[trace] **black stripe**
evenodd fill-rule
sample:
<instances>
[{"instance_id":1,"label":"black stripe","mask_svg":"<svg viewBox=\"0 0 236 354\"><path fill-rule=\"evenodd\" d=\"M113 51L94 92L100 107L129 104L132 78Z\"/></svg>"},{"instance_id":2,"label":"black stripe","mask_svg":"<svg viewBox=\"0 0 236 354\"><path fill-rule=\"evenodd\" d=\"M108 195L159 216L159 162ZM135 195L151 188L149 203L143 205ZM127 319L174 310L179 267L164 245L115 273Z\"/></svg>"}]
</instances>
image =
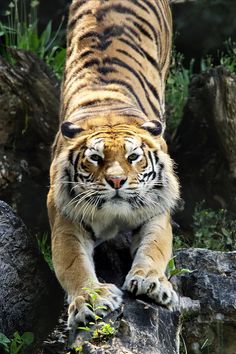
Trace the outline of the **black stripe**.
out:
<instances>
[{"instance_id":1,"label":"black stripe","mask_svg":"<svg viewBox=\"0 0 236 354\"><path fill-rule=\"evenodd\" d=\"M147 86L148 86L152 93L159 103L160 105L160 97L158 92L154 85L151 84L144 75L140 72L139 72L141 76L145 82Z\"/></svg>"},{"instance_id":2,"label":"black stripe","mask_svg":"<svg viewBox=\"0 0 236 354\"><path fill-rule=\"evenodd\" d=\"M111 66L101 66L103 67L98 67L97 70L100 74L104 75L108 75L106 74L117 72L117 70Z\"/></svg>"},{"instance_id":3,"label":"black stripe","mask_svg":"<svg viewBox=\"0 0 236 354\"><path fill-rule=\"evenodd\" d=\"M89 0L77 0L77 1L71 4L71 12L76 12L80 9L78 8L85 4L88 3Z\"/></svg>"},{"instance_id":4,"label":"black stripe","mask_svg":"<svg viewBox=\"0 0 236 354\"><path fill-rule=\"evenodd\" d=\"M112 44L112 40L108 40L104 42L99 42L99 43L95 45L91 45L91 48L102 51L104 51Z\"/></svg>"},{"instance_id":5,"label":"black stripe","mask_svg":"<svg viewBox=\"0 0 236 354\"><path fill-rule=\"evenodd\" d=\"M144 11L148 14L150 15L150 14L146 7L143 7L145 6L141 4L137 1L139 0L125 0L132 3Z\"/></svg>"},{"instance_id":6,"label":"black stripe","mask_svg":"<svg viewBox=\"0 0 236 354\"><path fill-rule=\"evenodd\" d=\"M79 39L81 41L85 39L96 38L100 40L101 39L101 35L98 32L94 31L91 31L87 32L80 36Z\"/></svg>"},{"instance_id":7,"label":"black stripe","mask_svg":"<svg viewBox=\"0 0 236 354\"><path fill-rule=\"evenodd\" d=\"M143 57L145 57L143 51L142 51L140 46L139 46L134 42L132 42L124 38L119 38L120 41L126 44L130 47L136 52L137 52Z\"/></svg>"},{"instance_id":8,"label":"black stripe","mask_svg":"<svg viewBox=\"0 0 236 354\"><path fill-rule=\"evenodd\" d=\"M160 28L162 31L162 23L160 15L154 5L147 0L145 0L145 4L152 10L155 15L157 19L159 24L160 24ZM157 6L159 7L157 3L159 2L157 0L156 2ZM159 10L161 13L160 9Z\"/></svg>"},{"instance_id":9,"label":"black stripe","mask_svg":"<svg viewBox=\"0 0 236 354\"><path fill-rule=\"evenodd\" d=\"M73 184L71 183L69 183L73 181L72 180L70 173L68 169L65 169L65 175L66 179L65 182L69 182L67 185L67 189L68 195L72 198L76 197L75 196L75 192L73 188Z\"/></svg>"},{"instance_id":10,"label":"black stripe","mask_svg":"<svg viewBox=\"0 0 236 354\"><path fill-rule=\"evenodd\" d=\"M158 154L157 151L153 151L153 153L155 160L156 165L157 164L159 160Z\"/></svg>"},{"instance_id":11,"label":"black stripe","mask_svg":"<svg viewBox=\"0 0 236 354\"><path fill-rule=\"evenodd\" d=\"M110 25L112 26L108 26L102 31L104 32L100 33L96 31L90 31L86 33L79 37L79 41L80 40L91 38L96 38L100 40L101 41L106 41L110 39L110 37L114 38L115 37L122 35L124 31L124 27L119 25Z\"/></svg>"},{"instance_id":12,"label":"black stripe","mask_svg":"<svg viewBox=\"0 0 236 354\"><path fill-rule=\"evenodd\" d=\"M126 51L122 49L116 49L116 51L135 61L141 68L142 66L143 65L139 62L138 61L136 58L131 55L131 53Z\"/></svg>"},{"instance_id":13,"label":"black stripe","mask_svg":"<svg viewBox=\"0 0 236 354\"><path fill-rule=\"evenodd\" d=\"M162 172L164 168L164 167L163 163L159 163L158 179L158 180L162 182Z\"/></svg>"},{"instance_id":14,"label":"black stripe","mask_svg":"<svg viewBox=\"0 0 236 354\"><path fill-rule=\"evenodd\" d=\"M131 42L128 40L124 38L119 38L120 41L128 45L129 46L141 55L141 56L146 58L154 67L158 72L160 71L159 67L159 63L152 57L151 58L150 54L137 44L136 44L134 40Z\"/></svg>"},{"instance_id":15,"label":"black stripe","mask_svg":"<svg viewBox=\"0 0 236 354\"><path fill-rule=\"evenodd\" d=\"M73 166L73 158L74 152L75 151L71 150L70 149L68 159L71 165L72 164Z\"/></svg>"},{"instance_id":16,"label":"black stripe","mask_svg":"<svg viewBox=\"0 0 236 354\"><path fill-rule=\"evenodd\" d=\"M135 92L132 86L127 82L123 80L116 79L106 80L102 78L100 78L101 82L107 84L115 84L120 85L126 87L135 98L137 102L138 103L141 110L147 115L147 114L139 98Z\"/></svg>"},{"instance_id":17,"label":"black stripe","mask_svg":"<svg viewBox=\"0 0 236 354\"><path fill-rule=\"evenodd\" d=\"M94 54L94 51L90 50L85 50L84 52L80 54L79 59L80 60L90 55ZM75 59L76 62L78 59Z\"/></svg>"},{"instance_id":18,"label":"black stripe","mask_svg":"<svg viewBox=\"0 0 236 354\"><path fill-rule=\"evenodd\" d=\"M157 37L155 28L151 25L151 23L141 16L140 16L133 10L125 6L123 6L120 4L112 4L108 6L103 8L102 9L97 11L96 16L96 17L98 21L102 21L106 14L112 11L123 14L128 14L134 17L142 23L145 23L148 28L150 28L154 35L154 37L157 43Z\"/></svg>"},{"instance_id":19,"label":"black stripe","mask_svg":"<svg viewBox=\"0 0 236 354\"><path fill-rule=\"evenodd\" d=\"M145 36L147 37L151 40L153 40L153 38L147 30L146 32L146 30L142 25L135 21L132 21L133 25Z\"/></svg>"},{"instance_id":20,"label":"black stripe","mask_svg":"<svg viewBox=\"0 0 236 354\"><path fill-rule=\"evenodd\" d=\"M143 80L140 76L131 66L125 63L121 60L117 58L113 57L111 58L107 58L103 60L104 64L106 64L106 63L120 66L126 69L132 73L137 79L139 82L141 86L144 91L146 98L152 109L155 114L159 117L160 117L160 113L154 105L151 100L147 91L145 87L144 80L146 84L155 96L155 97L158 101L160 104L160 99L158 94L154 86L149 83L143 75L142 74Z\"/></svg>"},{"instance_id":21,"label":"black stripe","mask_svg":"<svg viewBox=\"0 0 236 354\"><path fill-rule=\"evenodd\" d=\"M99 65L100 63L100 61L98 59L94 58L93 59L86 61L83 65L81 69L87 68L86 69L95 65Z\"/></svg>"},{"instance_id":22,"label":"black stripe","mask_svg":"<svg viewBox=\"0 0 236 354\"><path fill-rule=\"evenodd\" d=\"M79 152L76 157L75 161L73 165L74 165L74 181L77 181L77 171L78 163L80 158L81 152Z\"/></svg>"},{"instance_id":23,"label":"black stripe","mask_svg":"<svg viewBox=\"0 0 236 354\"><path fill-rule=\"evenodd\" d=\"M77 21L81 20L81 18L92 13L92 11L90 10L88 10L84 12L75 18L71 18L69 21L67 31L69 33L71 32Z\"/></svg>"},{"instance_id":24,"label":"black stripe","mask_svg":"<svg viewBox=\"0 0 236 354\"><path fill-rule=\"evenodd\" d=\"M152 171L154 171L155 170L154 165L153 159L152 155L150 151L148 151L148 155L151 162L152 167Z\"/></svg>"},{"instance_id":25,"label":"black stripe","mask_svg":"<svg viewBox=\"0 0 236 354\"><path fill-rule=\"evenodd\" d=\"M116 37L122 35L124 31L124 27L119 25L113 25L109 26L104 29L102 39L105 40L109 39L111 37Z\"/></svg>"},{"instance_id":26,"label":"black stripe","mask_svg":"<svg viewBox=\"0 0 236 354\"><path fill-rule=\"evenodd\" d=\"M129 32L130 32L136 37L134 38L138 38L141 42L141 38L139 33L133 29L134 28L128 25L127 26L126 24L125 29L129 30ZM127 33L126 34L127 36Z\"/></svg>"},{"instance_id":27,"label":"black stripe","mask_svg":"<svg viewBox=\"0 0 236 354\"><path fill-rule=\"evenodd\" d=\"M89 233L93 241L97 240L96 239L96 238L95 234L91 226L87 224L83 221L81 221L81 224L85 231Z\"/></svg>"}]
</instances>

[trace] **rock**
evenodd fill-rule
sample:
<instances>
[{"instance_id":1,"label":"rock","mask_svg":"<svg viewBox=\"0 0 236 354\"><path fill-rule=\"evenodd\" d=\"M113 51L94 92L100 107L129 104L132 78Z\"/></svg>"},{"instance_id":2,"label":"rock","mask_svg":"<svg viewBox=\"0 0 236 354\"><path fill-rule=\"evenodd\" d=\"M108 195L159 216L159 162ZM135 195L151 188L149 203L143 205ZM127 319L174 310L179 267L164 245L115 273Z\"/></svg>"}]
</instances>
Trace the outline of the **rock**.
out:
<instances>
[{"instance_id":1,"label":"rock","mask_svg":"<svg viewBox=\"0 0 236 354\"><path fill-rule=\"evenodd\" d=\"M62 307L63 293L55 278L54 274L50 270L39 252L36 240L31 237L26 228L20 219L15 215L10 207L5 203L0 200L0 282L1 286L0 291L0 332L10 337L16 330L21 334L27 331L33 332L35 337L35 344L39 344L45 338L55 325L57 318Z\"/></svg>"},{"instance_id":2,"label":"rock","mask_svg":"<svg viewBox=\"0 0 236 354\"><path fill-rule=\"evenodd\" d=\"M180 313L177 311L170 311L151 302L146 298L136 298L125 293L122 309L107 316L106 322L112 321L112 325L117 331L116 335L110 339L107 343L92 344L87 341L91 339L91 335L84 331L75 332L70 333L70 343L78 347L81 342L85 343L83 349L83 353L92 354L92 353L109 354L136 353L143 354L178 354L178 350L180 325ZM126 275L130 268L132 260L129 252L130 234L120 234L113 240L105 242L98 246L95 252L95 261L97 273L101 281L112 282L121 287L124 281Z\"/></svg>"},{"instance_id":3,"label":"rock","mask_svg":"<svg viewBox=\"0 0 236 354\"><path fill-rule=\"evenodd\" d=\"M178 251L175 260L177 268L187 268L193 270L192 274L187 274L177 277L178 291L180 295L187 297L199 302L200 306L193 309L182 310L184 320L182 332L189 354L211 353L222 354L235 354L236 346L235 329L236 331L236 252L224 252L212 251L204 249L188 249Z\"/></svg>"},{"instance_id":4,"label":"rock","mask_svg":"<svg viewBox=\"0 0 236 354\"><path fill-rule=\"evenodd\" d=\"M70 333L70 341L79 346L83 343L83 353L118 354L124 353L135 354L175 354L179 353L179 334L181 330L189 354L235 354L236 343L234 334L236 325L236 252L220 252L203 249L185 249L176 251L175 264L178 269L187 268L194 271L190 273L186 273L173 279L176 288L180 298L178 311L170 311L155 304L144 298L135 298L126 293L124 297L124 304L120 311L116 311L106 318L106 321L112 320L112 325L117 331L116 335L104 343L90 343L91 335L84 331L80 331L76 333ZM131 264L131 260L128 250L130 235L121 235L116 239L105 242L96 249L95 256L97 273L106 281L112 281L112 273L115 284L120 286ZM44 346L40 354L63 354L62 333L67 335L60 323L56 330ZM56 345L56 337L60 338L60 344Z\"/></svg>"},{"instance_id":5,"label":"rock","mask_svg":"<svg viewBox=\"0 0 236 354\"><path fill-rule=\"evenodd\" d=\"M0 56L0 192L0 199L4 200L14 207L15 211L21 216L29 228L35 232L39 232L43 233L49 229L48 225L46 207L46 197L49 183L48 172L50 164L51 146L56 132L58 128L59 92L59 82L46 65L33 54L31 53L19 50L11 50L11 54L15 61L14 65L9 64ZM32 208L34 209L34 213L31 213Z\"/></svg>"},{"instance_id":6,"label":"rock","mask_svg":"<svg viewBox=\"0 0 236 354\"><path fill-rule=\"evenodd\" d=\"M179 335L180 325L180 314L177 310L173 312L150 302L146 299L133 299L127 293L124 297L124 303L120 312L114 313L104 320L109 323L112 321L112 326L117 330L116 335L111 337L106 343L92 340L92 336L80 331L76 339L73 343L74 346L80 346L83 342L83 353L91 354L95 353L104 354L118 354L125 353L133 354L137 353L142 354L178 354ZM90 329L93 331L94 327Z\"/></svg>"},{"instance_id":7,"label":"rock","mask_svg":"<svg viewBox=\"0 0 236 354\"><path fill-rule=\"evenodd\" d=\"M177 130L176 135L171 147L172 155L178 166L180 179L180 183L182 187L182 196L185 202L185 210L181 215L178 221L182 226L191 225L193 212L196 203L205 199L209 206L215 208L226 208L236 213L236 186L235 182L236 174L236 106L235 100L236 90L236 75L229 72L221 67L217 67L198 75L194 75L190 83L188 99L184 111L183 118Z\"/></svg>"}]
</instances>

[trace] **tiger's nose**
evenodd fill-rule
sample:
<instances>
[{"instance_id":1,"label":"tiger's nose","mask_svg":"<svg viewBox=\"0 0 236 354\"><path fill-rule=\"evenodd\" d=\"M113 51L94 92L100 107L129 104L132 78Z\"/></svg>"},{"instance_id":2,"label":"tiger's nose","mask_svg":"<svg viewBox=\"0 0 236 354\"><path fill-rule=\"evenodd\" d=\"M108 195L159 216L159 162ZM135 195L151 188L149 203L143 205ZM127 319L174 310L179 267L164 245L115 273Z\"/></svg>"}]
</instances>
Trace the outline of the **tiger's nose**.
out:
<instances>
[{"instance_id":1,"label":"tiger's nose","mask_svg":"<svg viewBox=\"0 0 236 354\"><path fill-rule=\"evenodd\" d=\"M119 189L123 186L127 179L128 178L120 177L113 177L109 176L105 178L107 179L106 180L111 187L115 189Z\"/></svg>"}]
</instances>

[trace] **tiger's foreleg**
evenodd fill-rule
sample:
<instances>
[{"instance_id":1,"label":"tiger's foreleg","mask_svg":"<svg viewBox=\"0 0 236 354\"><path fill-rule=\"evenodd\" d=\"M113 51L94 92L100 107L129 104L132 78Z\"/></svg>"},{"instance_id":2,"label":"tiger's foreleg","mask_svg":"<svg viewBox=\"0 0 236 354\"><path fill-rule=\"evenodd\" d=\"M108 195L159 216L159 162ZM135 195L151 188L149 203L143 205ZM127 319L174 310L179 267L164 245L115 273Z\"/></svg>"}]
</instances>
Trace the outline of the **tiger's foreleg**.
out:
<instances>
[{"instance_id":1,"label":"tiger's foreleg","mask_svg":"<svg viewBox=\"0 0 236 354\"><path fill-rule=\"evenodd\" d=\"M145 294L156 302L169 307L177 305L178 299L177 295L173 289L165 274L166 268L172 253L172 230L169 215L155 217L146 223L136 235L134 235L131 252L135 255L131 269L126 278L123 288L137 295Z\"/></svg>"},{"instance_id":2,"label":"tiger's foreleg","mask_svg":"<svg viewBox=\"0 0 236 354\"><path fill-rule=\"evenodd\" d=\"M69 305L68 312L68 323L69 327L73 327L80 323L85 323L96 315L103 316L119 307L122 301L122 292L115 285L111 284L100 283L97 278L95 271L93 259L94 242L89 233L80 226L74 225L62 217L57 215L52 226L52 255L53 263L57 277L62 286L68 294ZM96 309L95 313L87 303L91 303L91 296L95 290L95 298L93 305Z\"/></svg>"}]
</instances>

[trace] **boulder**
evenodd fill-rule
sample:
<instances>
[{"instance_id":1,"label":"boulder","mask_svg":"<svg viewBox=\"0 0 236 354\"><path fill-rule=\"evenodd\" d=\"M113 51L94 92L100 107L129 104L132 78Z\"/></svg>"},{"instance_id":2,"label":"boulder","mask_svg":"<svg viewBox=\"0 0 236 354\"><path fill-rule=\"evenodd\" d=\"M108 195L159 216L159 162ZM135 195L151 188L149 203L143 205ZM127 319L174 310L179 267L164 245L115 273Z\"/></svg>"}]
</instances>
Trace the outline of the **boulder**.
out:
<instances>
[{"instance_id":1,"label":"boulder","mask_svg":"<svg viewBox=\"0 0 236 354\"><path fill-rule=\"evenodd\" d=\"M194 272L172 278L180 297L178 311L170 311L151 302L146 298L135 298L126 293L124 297L124 303L121 310L110 315L105 321L112 320L112 325L118 332L106 342L97 342L91 341L91 335L84 331L70 333L70 343L80 346L83 342L83 353L92 354L120 354L124 353L135 354L179 354L179 345L184 341L188 354L235 354L236 345L234 336L236 323L236 252L220 252L203 249L185 249L176 251L175 263L177 268L187 268ZM124 276L131 263L127 248L129 236L123 234L119 239L106 242L96 250L95 258L97 262L97 272L104 280L111 281L113 272L114 281L118 286L122 283ZM62 322L44 345L42 354L63 354L63 347L69 345L66 339L68 335L63 329ZM74 352L68 349L69 354ZM66 319L64 314L64 324ZM60 343L55 339L59 339Z\"/></svg>"},{"instance_id":2,"label":"boulder","mask_svg":"<svg viewBox=\"0 0 236 354\"><path fill-rule=\"evenodd\" d=\"M63 297L63 293L53 274L39 252L36 239L31 236L23 223L6 203L0 201L0 306L0 332L4 333L7 337L11 337L16 330L21 334L27 331L33 332L35 339L35 344L39 344L45 338L55 325L62 307Z\"/></svg>"},{"instance_id":3,"label":"boulder","mask_svg":"<svg viewBox=\"0 0 236 354\"><path fill-rule=\"evenodd\" d=\"M178 172L182 189L182 196L185 203L185 209L178 218L178 221L184 228L192 223L192 216L196 203L205 199L209 207L216 208L224 208L236 213L236 186L235 182L236 178L236 105L235 101L236 89L236 75L228 71L222 67L216 67L197 75L194 75L190 83L189 89L189 93L184 112L183 118L178 127L174 140L171 145L171 152L174 159L178 166Z\"/></svg>"},{"instance_id":4,"label":"boulder","mask_svg":"<svg viewBox=\"0 0 236 354\"><path fill-rule=\"evenodd\" d=\"M178 291L181 296L189 298L198 303L197 307L182 308L183 322L182 335L188 350L188 354L235 354L236 350L236 340L235 336L236 326L236 252L221 252L202 249L185 249L177 252L175 262L177 268L187 268L193 271L191 274L185 274L177 278Z\"/></svg>"},{"instance_id":5,"label":"boulder","mask_svg":"<svg viewBox=\"0 0 236 354\"><path fill-rule=\"evenodd\" d=\"M33 54L25 51L17 50L11 50L11 55L14 60L14 65L9 64L3 57L0 57L0 199L4 200L14 207L14 209L23 219L29 228L35 232L43 233L49 229L48 225L46 207L46 198L49 182L48 172L50 164L51 147L54 137L59 125L58 121L59 99L60 91L59 82L46 65Z\"/></svg>"},{"instance_id":6,"label":"boulder","mask_svg":"<svg viewBox=\"0 0 236 354\"><path fill-rule=\"evenodd\" d=\"M121 310L107 316L106 322L112 321L112 325L116 330L116 335L110 339L107 343L92 343L87 342L92 338L84 331L70 333L70 339L69 343L79 347L81 342L85 343L83 347L83 353L92 354L92 353L107 354L130 354L134 353L145 354L178 354L180 323L180 315L179 311L171 311L152 302L148 299L144 297L136 298L125 292L123 304ZM130 240L131 234L120 234L115 239L103 243L96 248L95 255L95 261L97 273L101 281L112 282L121 288L132 261L129 250Z\"/></svg>"}]
</instances>

